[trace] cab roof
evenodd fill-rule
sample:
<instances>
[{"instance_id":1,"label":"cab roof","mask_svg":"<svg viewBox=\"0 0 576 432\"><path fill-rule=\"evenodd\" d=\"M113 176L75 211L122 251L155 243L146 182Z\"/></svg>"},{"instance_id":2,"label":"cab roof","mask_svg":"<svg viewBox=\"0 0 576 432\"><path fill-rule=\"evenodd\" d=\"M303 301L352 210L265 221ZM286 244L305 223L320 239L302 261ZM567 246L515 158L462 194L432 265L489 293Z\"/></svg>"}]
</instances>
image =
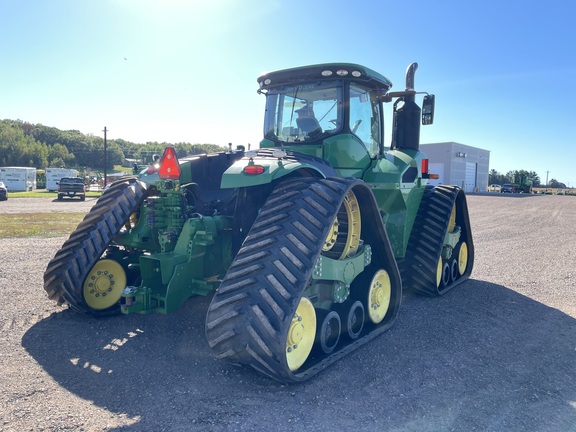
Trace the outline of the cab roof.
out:
<instances>
[{"instance_id":1,"label":"cab roof","mask_svg":"<svg viewBox=\"0 0 576 432\"><path fill-rule=\"evenodd\" d=\"M357 64L347 63L325 63L280 70L262 74L257 80L261 89L267 89L285 85L290 85L319 80L327 80L342 79L357 82L365 85L371 88L386 92L392 87L392 82L387 78L371 69Z\"/></svg>"}]
</instances>

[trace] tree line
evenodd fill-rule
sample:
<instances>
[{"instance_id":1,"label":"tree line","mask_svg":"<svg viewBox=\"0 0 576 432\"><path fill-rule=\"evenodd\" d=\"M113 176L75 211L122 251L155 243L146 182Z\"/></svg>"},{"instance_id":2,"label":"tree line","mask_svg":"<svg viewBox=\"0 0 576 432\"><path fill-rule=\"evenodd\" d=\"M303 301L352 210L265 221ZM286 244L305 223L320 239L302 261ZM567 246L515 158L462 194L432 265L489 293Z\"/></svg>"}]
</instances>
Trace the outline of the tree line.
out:
<instances>
[{"instance_id":1,"label":"tree line","mask_svg":"<svg viewBox=\"0 0 576 432\"><path fill-rule=\"evenodd\" d=\"M55 167L104 170L104 138L90 135L86 135L77 130L62 130L40 124L33 124L20 120L0 120L0 166L17 166L42 168ZM121 165L125 159L137 160L144 164L150 164L154 154L161 155L167 145L173 145L179 158L191 155L223 151L223 147L213 144L167 143L149 142L141 144L119 139L107 140L106 170L111 170L114 165ZM499 184L512 183L514 178L529 178L533 180L533 186L540 186L541 182L537 172L524 170L514 170L503 174L493 169L489 173L489 184ZM552 187L565 187L564 184L552 178L547 186Z\"/></svg>"},{"instance_id":2,"label":"tree line","mask_svg":"<svg viewBox=\"0 0 576 432\"><path fill-rule=\"evenodd\" d=\"M518 179L523 178L531 179L533 186L540 186L540 179L537 173L533 171L521 170L515 170L509 171L505 174L500 173L493 168L489 173L489 184L499 184L514 183L514 179Z\"/></svg>"},{"instance_id":3,"label":"tree line","mask_svg":"<svg viewBox=\"0 0 576 432\"><path fill-rule=\"evenodd\" d=\"M514 179L525 178L532 179L533 183L532 185L536 187L543 186L555 188L561 187L566 188L565 184L555 179L551 179L548 183L548 185L543 185L537 173L533 171L521 170L515 170L509 171L505 174L501 173L492 168L489 173L489 184L497 184L501 185L507 183L514 183Z\"/></svg>"},{"instance_id":4,"label":"tree line","mask_svg":"<svg viewBox=\"0 0 576 432\"><path fill-rule=\"evenodd\" d=\"M0 120L0 166L15 166L44 168L49 167L82 168L88 167L97 170L104 170L104 138L91 135L86 135L76 130L62 130L40 124L33 124L19 120ZM143 163L150 163L154 154L161 155L168 143L148 142L144 144L133 143L122 139L107 140L106 163L106 170L112 169L114 165L121 165L126 158L139 160ZM191 155L225 150L219 145L207 144L175 143L174 147L179 158Z\"/></svg>"}]
</instances>

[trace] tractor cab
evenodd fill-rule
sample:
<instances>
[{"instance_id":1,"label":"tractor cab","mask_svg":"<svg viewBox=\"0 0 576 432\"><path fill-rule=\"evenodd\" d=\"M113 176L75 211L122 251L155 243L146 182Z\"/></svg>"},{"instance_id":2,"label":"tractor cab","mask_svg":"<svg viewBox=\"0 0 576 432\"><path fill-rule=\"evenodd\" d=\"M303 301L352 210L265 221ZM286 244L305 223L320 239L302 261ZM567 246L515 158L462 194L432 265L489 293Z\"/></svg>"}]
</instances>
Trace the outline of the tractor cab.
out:
<instances>
[{"instance_id":1,"label":"tractor cab","mask_svg":"<svg viewBox=\"0 0 576 432\"><path fill-rule=\"evenodd\" d=\"M397 99L394 105L395 129L391 147L401 147L405 141L417 151L418 145L421 109L414 102L415 90L407 87L406 91L388 93L393 83L379 73L359 65L335 63L309 66L278 71L265 74L258 78L259 93L266 95L266 107L264 123L264 139L260 144L260 148L288 147L291 151L309 154L326 160L341 176L361 178L374 161L384 154L383 103ZM430 124L433 117L433 106L429 105L423 113L423 123ZM412 83L415 65L410 72ZM400 118L396 123L397 110ZM414 125L414 113L417 118Z\"/></svg>"},{"instance_id":2,"label":"tractor cab","mask_svg":"<svg viewBox=\"0 0 576 432\"><path fill-rule=\"evenodd\" d=\"M266 111L264 123L264 140L260 143L261 148L287 146L293 151L304 153L319 157L329 162L341 175L359 177L381 151L383 131L383 119L381 109L381 98L393 84L382 75L361 66L352 64L323 64L268 73L258 78L260 87L259 92L266 95Z\"/></svg>"}]
</instances>

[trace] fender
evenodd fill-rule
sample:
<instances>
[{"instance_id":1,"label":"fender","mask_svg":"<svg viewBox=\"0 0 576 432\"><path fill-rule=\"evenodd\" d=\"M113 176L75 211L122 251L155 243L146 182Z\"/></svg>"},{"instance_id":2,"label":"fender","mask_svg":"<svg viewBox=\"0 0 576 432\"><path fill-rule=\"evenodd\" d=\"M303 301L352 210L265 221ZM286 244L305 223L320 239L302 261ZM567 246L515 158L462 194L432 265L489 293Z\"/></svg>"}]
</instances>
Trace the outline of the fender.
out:
<instances>
[{"instance_id":1,"label":"fender","mask_svg":"<svg viewBox=\"0 0 576 432\"><path fill-rule=\"evenodd\" d=\"M222 177L221 184L221 189L256 186L260 185L269 184L278 179L286 176L299 170L306 170L313 176L321 178L332 177L337 176L334 168L323 159L313 156L300 153L268 149L259 149L237 161L225 171ZM255 167L261 167L259 174L246 174L246 168L250 166Z\"/></svg>"}]
</instances>

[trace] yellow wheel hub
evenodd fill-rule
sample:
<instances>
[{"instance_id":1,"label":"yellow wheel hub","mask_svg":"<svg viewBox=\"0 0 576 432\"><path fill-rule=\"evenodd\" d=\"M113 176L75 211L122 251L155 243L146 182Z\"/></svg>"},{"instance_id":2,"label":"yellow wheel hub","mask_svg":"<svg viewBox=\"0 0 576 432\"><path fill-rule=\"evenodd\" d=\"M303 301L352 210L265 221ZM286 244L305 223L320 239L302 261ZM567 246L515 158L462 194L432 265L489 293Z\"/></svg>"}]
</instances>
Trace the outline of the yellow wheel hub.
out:
<instances>
[{"instance_id":1,"label":"yellow wheel hub","mask_svg":"<svg viewBox=\"0 0 576 432\"><path fill-rule=\"evenodd\" d=\"M289 327L286 342L286 357L288 366L291 371L295 371L302 366L308 357L312 349L314 343L316 332L316 316L314 308L312 304L308 298L303 297L300 302Z\"/></svg>"},{"instance_id":2,"label":"yellow wheel hub","mask_svg":"<svg viewBox=\"0 0 576 432\"><path fill-rule=\"evenodd\" d=\"M323 246L323 251L326 252L332 249L336 243L338 235L338 218L336 217L333 222L332 226L328 234Z\"/></svg>"},{"instance_id":3,"label":"yellow wheel hub","mask_svg":"<svg viewBox=\"0 0 576 432\"><path fill-rule=\"evenodd\" d=\"M110 259L102 259L95 264L85 280L83 287L83 292L86 302L91 309L101 310L109 308L118 302L125 287L127 281L125 272L121 265L115 261Z\"/></svg>"},{"instance_id":4,"label":"yellow wheel hub","mask_svg":"<svg viewBox=\"0 0 576 432\"><path fill-rule=\"evenodd\" d=\"M376 324L380 323L386 314L389 307L391 296L391 284L389 275L384 269L380 269L375 274L372 279L368 295L368 313L372 322Z\"/></svg>"},{"instance_id":5,"label":"yellow wheel hub","mask_svg":"<svg viewBox=\"0 0 576 432\"><path fill-rule=\"evenodd\" d=\"M440 286L442 280L443 266L442 258L440 256L437 266L437 270L436 283L437 287L441 287Z\"/></svg>"},{"instance_id":6,"label":"yellow wheel hub","mask_svg":"<svg viewBox=\"0 0 576 432\"><path fill-rule=\"evenodd\" d=\"M456 204L454 204L452 209L449 221L448 229L448 233L452 233L454 231L456 224Z\"/></svg>"},{"instance_id":7,"label":"yellow wheel hub","mask_svg":"<svg viewBox=\"0 0 576 432\"><path fill-rule=\"evenodd\" d=\"M465 271L467 266L468 258L468 250L466 242L462 242L458 255L458 268L460 275L464 274Z\"/></svg>"},{"instance_id":8,"label":"yellow wheel hub","mask_svg":"<svg viewBox=\"0 0 576 432\"><path fill-rule=\"evenodd\" d=\"M348 221L348 234L345 247L341 257L342 258L350 256L356 253L359 247L361 227L361 220L359 204L355 195L351 190L346 195L343 203L345 208Z\"/></svg>"},{"instance_id":9,"label":"yellow wheel hub","mask_svg":"<svg viewBox=\"0 0 576 432\"><path fill-rule=\"evenodd\" d=\"M353 256L358 250L360 244L361 224L361 218L359 204L355 195L351 190L345 196L337 215L332 224L323 245L323 254L333 259L338 260Z\"/></svg>"}]
</instances>

